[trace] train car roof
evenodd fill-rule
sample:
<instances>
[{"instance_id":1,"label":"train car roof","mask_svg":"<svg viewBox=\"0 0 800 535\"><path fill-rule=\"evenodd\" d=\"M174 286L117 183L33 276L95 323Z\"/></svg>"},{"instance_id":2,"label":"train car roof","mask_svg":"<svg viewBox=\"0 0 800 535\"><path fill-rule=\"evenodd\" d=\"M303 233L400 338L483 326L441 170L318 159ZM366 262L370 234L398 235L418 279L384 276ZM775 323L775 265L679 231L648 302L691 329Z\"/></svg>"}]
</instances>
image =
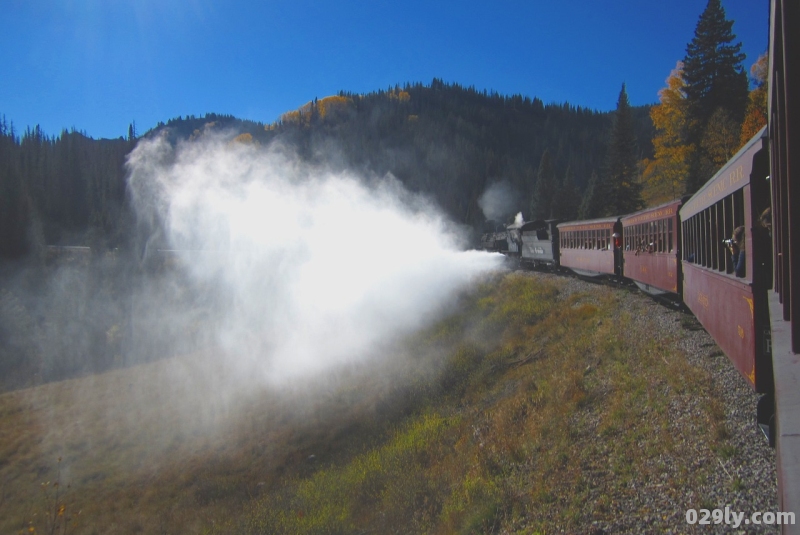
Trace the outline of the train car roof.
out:
<instances>
[{"instance_id":1,"label":"train car roof","mask_svg":"<svg viewBox=\"0 0 800 535\"><path fill-rule=\"evenodd\" d=\"M681 219L685 220L708 207L749 183L753 165L753 158L755 154L766 147L767 134L766 136L767 127L765 126L746 144L709 180L686 202L680 210Z\"/></svg>"},{"instance_id":2,"label":"train car roof","mask_svg":"<svg viewBox=\"0 0 800 535\"><path fill-rule=\"evenodd\" d=\"M558 224L557 226L559 229L569 227L588 225L614 224L620 219L619 216L613 216L611 217L601 218L589 220L583 220L566 222Z\"/></svg>"},{"instance_id":3,"label":"train car roof","mask_svg":"<svg viewBox=\"0 0 800 535\"><path fill-rule=\"evenodd\" d=\"M669 217L675 216L683 200L679 198L653 207L647 208L625 216L622 216L621 221L624 226L641 223L648 221L661 219Z\"/></svg>"}]
</instances>

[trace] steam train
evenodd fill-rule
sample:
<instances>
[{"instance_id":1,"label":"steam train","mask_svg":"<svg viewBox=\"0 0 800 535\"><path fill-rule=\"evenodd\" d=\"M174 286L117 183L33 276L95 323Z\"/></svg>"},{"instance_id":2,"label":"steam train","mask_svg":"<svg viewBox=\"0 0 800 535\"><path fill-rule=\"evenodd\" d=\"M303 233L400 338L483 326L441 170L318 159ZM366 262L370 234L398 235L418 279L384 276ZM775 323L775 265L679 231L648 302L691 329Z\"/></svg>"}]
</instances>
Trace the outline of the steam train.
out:
<instances>
[{"instance_id":1,"label":"steam train","mask_svg":"<svg viewBox=\"0 0 800 535\"><path fill-rule=\"evenodd\" d=\"M485 229L480 242L485 249L501 252L523 266L568 269L584 277L609 277L631 281L645 292L681 300L714 339L749 386L761 395L757 409L757 423L776 449L780 510L800 513L800 220L800 34L789 29L800 26L800 3L795 0L772 0L770 18L770 64L768 125L757 134L693 195L630 214L584 221L539 220L502 228L492 221ZM728 240L740 226L744 231L742 263L730 253ZM795 526L783 526L784 532L793 532Z\"/></svg>"}]
</instances>

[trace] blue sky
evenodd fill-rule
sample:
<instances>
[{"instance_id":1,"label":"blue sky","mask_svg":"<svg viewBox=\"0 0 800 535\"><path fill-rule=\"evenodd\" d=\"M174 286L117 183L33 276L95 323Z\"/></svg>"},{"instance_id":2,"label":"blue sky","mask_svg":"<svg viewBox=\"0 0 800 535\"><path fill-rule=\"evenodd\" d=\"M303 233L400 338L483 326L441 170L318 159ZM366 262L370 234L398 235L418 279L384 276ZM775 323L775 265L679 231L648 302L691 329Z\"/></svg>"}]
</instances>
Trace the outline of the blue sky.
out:
<instances>
[{"instance_id":1,"label":"blue sky","mask_svg":"<svg viewBox=\"0 0 800 535\"><path fill-rule=\"evenodd\" d=\"M341 90L364 93L408 82L429 83L434 78L509 95L519 94L601 110L613 110L623 81L633 105L657 102L657 94L676 61L682 59L707 0L576 0L566 3L551 0L438 2L434 1L280 0L0 0L4 27L0 35L0 112L19 130L38 124L50 135L72 126L96 138L126 136L128 124L135 121L140 133L177 115L220 113L263 122L274 122L282 113ZM744 46L747 69L767 47L769 0L722 0L728 19L735 21L733 31Z\"/></svg>"}]
</instances>

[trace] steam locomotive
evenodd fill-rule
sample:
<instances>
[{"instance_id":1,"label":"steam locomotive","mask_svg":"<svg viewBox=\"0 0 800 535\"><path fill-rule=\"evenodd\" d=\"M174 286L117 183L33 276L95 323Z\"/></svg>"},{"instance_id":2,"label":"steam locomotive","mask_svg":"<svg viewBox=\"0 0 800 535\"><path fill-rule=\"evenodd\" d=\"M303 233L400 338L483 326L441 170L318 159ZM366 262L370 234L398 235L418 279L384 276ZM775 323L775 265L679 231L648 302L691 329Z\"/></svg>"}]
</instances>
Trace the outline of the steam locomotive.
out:
<instances>
[{"instance_id":1,"label":"steam locomotive","mask_svg":"<svg viewBox=\"0 0 800 535\"><path fill-rule=\"evenodd\" d=\"M800 220L800 60L798 34L788 30L800 26L800 4L795 0L771 0L770 24L769 124L756 135L693 195L630 214L584 221L541 220L507 226L504 234L495 227L491 236L492 247L523 266L568 269L584 277L609 277L631 281L647 293L680 299L715 340L750 387L761 395L757 410L758 424L777 451L778 491L781 511L800 512ZM730 239L741 226L745 232L741 244L742 263L730 253Z\"/></svg>"}]
</instances>

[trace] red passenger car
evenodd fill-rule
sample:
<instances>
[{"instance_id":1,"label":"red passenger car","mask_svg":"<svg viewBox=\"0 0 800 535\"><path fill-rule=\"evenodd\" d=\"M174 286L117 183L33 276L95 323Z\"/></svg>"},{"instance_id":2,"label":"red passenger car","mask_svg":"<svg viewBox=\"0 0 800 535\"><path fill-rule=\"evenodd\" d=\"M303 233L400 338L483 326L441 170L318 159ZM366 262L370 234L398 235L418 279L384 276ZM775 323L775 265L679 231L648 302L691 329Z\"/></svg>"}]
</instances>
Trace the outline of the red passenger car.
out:
<instances>
[{"instance_id":1,"label":"red passenger car","mask_svg":"<svg viewBox=\"0 0 800 535\"><path fill-rule=\"evenodd\" d=\"M623 237L624 275L635 282L642 290L653 295L669 293L680 295L681 290L679 252L679 236L678 211L681 205L681 200L675 200L665 204L622 217Z\"/></svg>"},{"instance_id":2,"label":"red passenger car","mask_svg":"<svg viewBox=\"0 0 800 535\"><path fill-rule=\"evenodd\" d=\"M560 257L560 266L568 268L580 275L588 276L613 275L622 275L620 245L621 247L622 226L618 217L607 218L584 221L576 221L558 224Z\"/></svg>"},{"instance_id":3,"label":"red passenger car","mask_svg":"<svg viewBox=\"0 0 800 535\"><path fill-rule=\"evenodd\" d=\"M769 392L772 388L772 374L763 258L768 252L767 238L756 225L758 216L769 204L769 165L766 139L763 130L749 142L692 197L680 208L682 248L683 300L753 388L759 392ZM739 226L744 228L744 271L737 272L732 255L725 243Z\"/></svg>"}]
</instances>

